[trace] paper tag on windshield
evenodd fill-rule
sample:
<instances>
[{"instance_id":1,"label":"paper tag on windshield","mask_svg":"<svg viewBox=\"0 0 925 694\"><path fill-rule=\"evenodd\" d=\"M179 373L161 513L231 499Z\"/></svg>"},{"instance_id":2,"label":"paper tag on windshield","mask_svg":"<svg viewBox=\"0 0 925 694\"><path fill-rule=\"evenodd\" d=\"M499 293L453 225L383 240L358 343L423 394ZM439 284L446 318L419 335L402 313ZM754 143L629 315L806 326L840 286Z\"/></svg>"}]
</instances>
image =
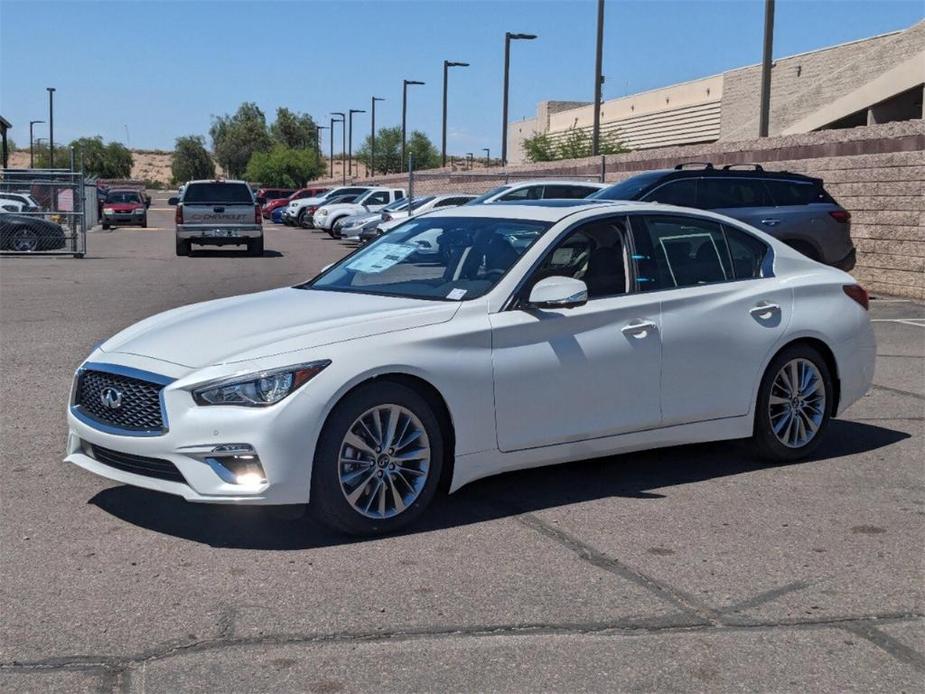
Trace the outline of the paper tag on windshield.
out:
<instances>
[{"instance_id":1,"label":"paper tag on windshield","mask_svg":"<svg viewBox=\"0 0 925 694\"><path fill-rule=\"evenodd\" d=\"M467 291L466 289L461 289L457 288L450 291L446 298L453 300L460 300L466 295Z\"/></svg>"},{"instance_id":2,"label":"paper tag on windshield","mask_svg":"<svg viewBox=\"0 0 925 694\"><path fill-rule=\"evenodd\" d=\"M381 272L399 263L415 251L415 247L403 244L387 243L381 243L372 247L346 266L350 270L367 273L376 273Z\"/></svg>"}]
</instances>

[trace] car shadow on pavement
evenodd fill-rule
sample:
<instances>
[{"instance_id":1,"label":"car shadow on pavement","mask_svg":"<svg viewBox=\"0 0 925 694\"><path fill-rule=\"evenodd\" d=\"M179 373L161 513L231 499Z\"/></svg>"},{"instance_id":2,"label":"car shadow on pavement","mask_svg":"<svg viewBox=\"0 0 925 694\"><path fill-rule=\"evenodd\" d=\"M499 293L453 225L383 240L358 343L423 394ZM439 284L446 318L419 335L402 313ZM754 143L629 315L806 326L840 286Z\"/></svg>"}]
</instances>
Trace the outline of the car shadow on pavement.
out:
<instances>
[{"instance_id":1,"label":"car shadow on pavement","mask_svg":"<svg viewBox=\"0 0 925 694\"><path fill-rule=\"evenodd\" d=\"M746 442L729 441L716 443L681 446L507 473L472 483L453 495L438 497L420 521L401 534L414 534L467 525L544 509L605 498L626 498L659 500L670 496L671 487L735 475L742 475L775 467L757 459ZM340 535L300 515L300 507L237 507L189 503L178 497L129 486L116 486L98 493L87 502L122 520L153 531L217 547L270 550L294 550L369 541ZM810 458L789 465L800 465L873 451L910 437L907 433L862 423L833 420L822 444Z\"/></svg>"},{"instance_id":2,"label":"car shadow on pavement","mask_svg":"<svg viewBox=\"0 0 925 694\"><path fill-rule=\"evenodd\" d=\"M250 257L246 251L240 249L230 250L220 250L216 249L212 250L200 249L192 249L189 257L194 258L243 258ZM270 258L284 257L284 253L274 250L266 249L261 257Z\"/></svg>"}]
</instances>

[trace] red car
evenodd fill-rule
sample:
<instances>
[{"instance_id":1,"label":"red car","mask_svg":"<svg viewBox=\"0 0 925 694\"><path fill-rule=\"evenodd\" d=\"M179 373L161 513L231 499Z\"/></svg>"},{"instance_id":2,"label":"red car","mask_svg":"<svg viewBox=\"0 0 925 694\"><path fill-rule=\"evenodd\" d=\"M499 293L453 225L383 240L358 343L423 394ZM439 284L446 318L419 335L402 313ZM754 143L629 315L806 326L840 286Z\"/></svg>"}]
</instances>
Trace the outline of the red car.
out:
<instances>
[{"instance_id":1,"label":"red car","mask_svg":"<svg viewBox=\"0 0 925 694\"><path fill-rule=\"evenodd\" d=\"M293 193L295 189L279 188L259 188L255 195L256 200L259 205L263 205L274 200L281 199L285 199Z\"/></svg>"},{"instance_id":2,"label":"red car","mask_svg":"<svg viewBox=\"0 0 925 694\"><path fill-rule=\"evenodd\" d=\"M273 210L286 205L291 201L308 197L314 197L322 194L328 192L329 188L322 188L315 187L311 188L303 188L294 192L285 198L268 199L266 203L262 206L262 217L270 220Z\"/></svg>"},{"instance_id":3,"label":"red car","mask_svg":"<svg viewBox=\"0 0 925 694\"><path fill-rule=\"evenodd\" d=\"M137 189L118 189L112 188L107 191L105 199L102 205L102 215L101 220L103 229L108 229L113 226L138 225L142 227L147 227L147 207L145 195Z\"/></svg>"}]
</instances>

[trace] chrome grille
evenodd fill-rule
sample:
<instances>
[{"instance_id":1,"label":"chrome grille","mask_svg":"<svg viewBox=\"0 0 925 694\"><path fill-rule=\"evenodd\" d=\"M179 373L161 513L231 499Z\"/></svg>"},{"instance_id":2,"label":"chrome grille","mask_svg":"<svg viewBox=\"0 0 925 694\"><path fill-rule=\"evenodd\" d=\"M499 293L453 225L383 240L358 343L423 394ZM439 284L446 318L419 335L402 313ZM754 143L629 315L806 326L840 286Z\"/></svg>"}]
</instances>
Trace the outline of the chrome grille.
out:
<instances>
[{"instance_id":1,"label":"chrome grille","mask_svg":"<svg viewBox=\"0 0 925 694\"><path fill-rule=\"evenodd\" d=\"M159 394L164 385L127 376L93 370L85 370L79 374L75 401L75 405L84 416L101 423L135 432L159 432L165 429ZM121 405L117 408L109 408L103 401L103 391L108 388L115 388L121 395Z\"/></svg>"}]
</instances>

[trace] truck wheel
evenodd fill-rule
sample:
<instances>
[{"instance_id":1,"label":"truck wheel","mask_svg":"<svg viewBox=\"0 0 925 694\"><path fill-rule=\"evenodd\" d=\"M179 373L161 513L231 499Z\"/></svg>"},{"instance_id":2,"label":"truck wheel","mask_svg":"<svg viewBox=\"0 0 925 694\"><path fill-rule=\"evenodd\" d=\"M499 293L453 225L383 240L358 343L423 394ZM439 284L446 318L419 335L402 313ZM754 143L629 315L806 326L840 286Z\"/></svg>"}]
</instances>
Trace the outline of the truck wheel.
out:
<instances>
[{"instance_id":1,"label":"truck wheel","mask_svg":"<svg viewBox=\"0 0 925 694\"><path fill-rule=\"evenodd\" d=\"M263 257L264 253L264 240L263 237L247 241L247 249L248 255L255 257Z\"/></svg>"},{"instance_id":2,"label":"truck wheel","mask_svg":"<svg viewBox=\"0 0 925 694\"><path fill-rule=\"evenodd\" d=\"M191 242L188 240L176 239L176 256L189 256L191 253Z\"/></svg>"},{"instance_id":3,"label":"truck wheel","mask_svg":"<svg viewBox=\"0 0 925 694\"><path fill-rule=\"evenodd\" d=\"M309 228L305 226L305 221L306 210L303 208L298 214L295 226Z\"/></svg>"},{"instance_id":4,"label":"truck wheel","mask_svg":"<svg viewBox=\"0 0 925 694\"><path fill-rule=\"evenodd\" d=\"M146 216L145 216L142 221L141 226L143 228L147 228L147 220Z\"/></svg>"},{"instance_id":5,"label":"truck wheel","mask_svg":"<svg viewBox=\"0 0 925 694\"><path fill-rule=\"evenodd\" d=\"M106 223L103 223L102 225L102 229L104 230L108 230L110 229L110 225Z\"/></svg>"}]
</instances>

